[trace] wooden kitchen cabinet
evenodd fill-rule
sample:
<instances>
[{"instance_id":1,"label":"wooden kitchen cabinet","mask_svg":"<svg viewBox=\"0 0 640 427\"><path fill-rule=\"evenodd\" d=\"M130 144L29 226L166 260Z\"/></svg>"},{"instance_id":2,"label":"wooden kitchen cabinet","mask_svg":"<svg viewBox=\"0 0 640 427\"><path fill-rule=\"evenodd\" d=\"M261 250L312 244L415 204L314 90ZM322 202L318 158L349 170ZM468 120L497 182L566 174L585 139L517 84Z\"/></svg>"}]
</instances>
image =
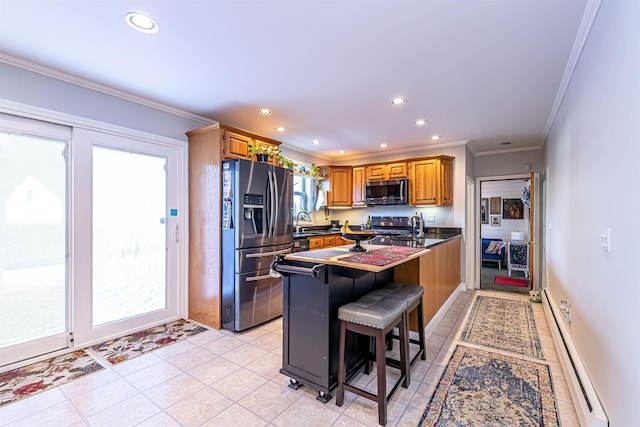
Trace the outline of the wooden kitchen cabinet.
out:
<instances>
[{"instance_id":1,"label":"wooden kitchen cabinet","mask_svg":"<svg viewBox=\"0 0 640 427\"><path fill-rule=\"evenodd\" d=\"M353 167L353 207L359 207L366 206L365 199L365 193L364 184L365 186L366 171L365 167Z\"/></svg>"},{"instance_id":2,"label":"wooden kitchen cabinet","mask_svg":"<svg viewBox=\"0 0 640 427\"><path fill-rule=\"evenodd\" d=\"M409 180L410 186L409 205L433 205L440 206L451 205L453 201L452 196L453 189L452 172L452 164L453 158L448 156L440 156L412 162L409 165Z\"/></svg>"},{"instance_id":3,"label":"wooden kitchen cabinet","mask_svg":"<svg viewBox=\"0 0 640 427\"><path fill-rule=\"evenodd\" d=\"M351 166L330 166L328 169L328 173L330 189L327 195L327 207L343 207L347 208L352 207L353 195L353 172Z\"/></svg>"},{"instance_id":4,"label":"wooden kitchen cabinet","mask_svg":"<svg viewBox=\"0 0 640 427\"><path fill-rule=\"evenodd\" d=\"M341 245L346 243L342 243L342 238L338 235L324 235L326 236L308 237L309 245L309 250L328 248Z\"/></svg>"},{"instance_id":5,"label":"wooden kitchen cabinet","mask_svg":"<svg viewBox=\"0 0 640 427\"><path fill-rule=\"evenodd\" d=\"M407 167L407 162L397 162L395 163L389 163L366 166L366 181L376 180L408 178Z\"/></svg>"},{"instance_id":6,"label":"wooden kitchen cabinet","mask_svg":"<svg viewBox=\"0 0 640 427\"><path fill-rule=\"evenodd\" d=\"M336 236L334 235L330 235L332 236L327 236L323 237L323 248L326 247L332 247L336 245Z\"/></svg>"},{"instance_id":7,"label":"wooden kitchen cabinet","mask_svg":"<svg viewBox=\"0 0 640 427\"><path fill-rule=\"evenodd\" d=\"M461 237L456 237L448 241L430 248L431 252L394 268L394 280L399 283L405 283L418 284L424 288L423 309L424 323L427 324L434 316L460 284ZM410 330L417 330L417 317L415 313L410 314Z\"/></svg>"},{"instance_id":8,"label":"wooden kitchen cabinet","mask_svg":"<svg viewBox=\"0 0 640 427\"><path fill-rule=\"evenodd\" d=\"M188 318L217 329L221 328L221 310L222 304L221 269L222 261L221 250L222 220L221 216L222 196L222 161L226 159L239 158L248 159L248 145L254 141L277 146L280 142L259 136L243 130L217 123L187 132L189 160L188 175L189 199L189 255L188 278Z\"/></svg>"},{"instance_id":9,"label":"wooden kitchen cabinet","mask_svg":"<svg viewBox=\"0 0 640 427\"><path fill-rule=\"evenodd\" d=\"M222 131L222 159L228 159L239 158L253 160L255 161L255 156L249 153L249 145L260 146L267 146L278 147L280 142L256 135L241 129L234 128L226 125L220 124L219 126ZM277 161L275 157L269 159L269 163L276 165Z\"/></svg>"},{"instance_id":10,"label":"wooden kitchen cabinet","mask_svg":"<svg viewBox=\"0 0 640 427\"><path fill-rule=\"evenodd\" d=\"M223 155L224 159L240 158L247 159L249 155L248 147L252 142L252 138L229 131L225 130L223 132Z\"/></svg>"},{"instance_id":11,"label":"wooden kitchen cabinet","mask_svg":"<svg viewBox=\"0 0 640 427\"><path fill-rule=\"evenodd\" d=\"M325 239L321 236L319 237L311 237L307 240L309 240L309 250L319 249L323 248L323 239Z\"/></svg>"}]
</instances>

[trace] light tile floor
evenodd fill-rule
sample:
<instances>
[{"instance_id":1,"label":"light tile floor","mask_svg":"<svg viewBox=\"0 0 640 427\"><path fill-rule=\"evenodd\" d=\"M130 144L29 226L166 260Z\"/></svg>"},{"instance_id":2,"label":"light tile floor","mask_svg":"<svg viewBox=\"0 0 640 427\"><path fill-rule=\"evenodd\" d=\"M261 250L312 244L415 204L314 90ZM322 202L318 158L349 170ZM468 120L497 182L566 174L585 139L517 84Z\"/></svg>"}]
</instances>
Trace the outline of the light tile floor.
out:
<instances>
[{"instance_id":1,"label":"light tile floor","mask_svg":"<svg viewBox=\"0 0 640 427\"><path fill-rule=\"evenodd\" d=\"M112 367L105 363L107 369L6 406L0 409L0 425L23 426L245 426L378 426L376 403L346 392L343 407L336 407L334 398L325 405L316 400L317 392L305 386L296 391L287 387L290 379L279 373L282 353L281 318L244 333L236 334L226 331L207 331L180 342ZM411 386L407 389L399 388L388 408L388 426L417 426L454 348L476 292L462 292L456 299L427 341L427 361L418 361L411 371ZM533 304L533 310L545 357L551 368L562 427L579 426L541 304ZM356 380L361 386L375 390L376 379L374 373L368 376L361 373ZM483 294L526 300L526 296L496 292L478 291ZM388 381L392 385L398 374L389 368Z\"/></svg>"}]
</instances>

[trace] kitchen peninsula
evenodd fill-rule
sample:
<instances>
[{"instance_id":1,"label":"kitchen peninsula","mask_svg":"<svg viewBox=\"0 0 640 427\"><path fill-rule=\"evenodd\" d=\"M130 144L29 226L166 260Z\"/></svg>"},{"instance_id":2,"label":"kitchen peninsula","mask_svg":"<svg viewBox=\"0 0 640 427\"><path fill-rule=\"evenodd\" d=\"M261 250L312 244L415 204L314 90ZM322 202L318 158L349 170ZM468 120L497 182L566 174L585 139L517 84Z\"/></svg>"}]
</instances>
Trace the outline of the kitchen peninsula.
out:
<instances>
[{"instance_id":1,"label":"kitchen peninsula","mask_svg":"<svg viewBox=\"0 0 640 427\"><path fill-rule=\"evenodd\" d=\"M337 312L339 307L391 282L417 284L424 287L424 320L428 322L460 283L460 234L443 238L419 240L413 247L376 245L365 244L367 252L357 254L349 251L353 244L343 246L289 254L274 265L275 270L283 274L283 365L280 372L291 378L291 387L296 388L304 384L319 392L318 399L325 402L331 398L330 393L337 383L339 322ZM348 374L355 372L362 366L362 354L368 345L360 339L353 337L347 346ZM412 330L417 330L416 313L412 313L410 324Z\"/></svg>"}]
</instances>

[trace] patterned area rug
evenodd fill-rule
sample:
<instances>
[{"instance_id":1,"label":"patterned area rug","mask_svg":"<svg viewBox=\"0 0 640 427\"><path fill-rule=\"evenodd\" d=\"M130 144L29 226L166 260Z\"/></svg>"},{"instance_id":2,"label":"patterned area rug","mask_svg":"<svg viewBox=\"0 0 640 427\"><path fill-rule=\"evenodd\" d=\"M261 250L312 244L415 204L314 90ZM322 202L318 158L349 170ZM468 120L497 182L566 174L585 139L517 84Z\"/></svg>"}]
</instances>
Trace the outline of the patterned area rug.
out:
<instances>
[{"instance_id":1,"label":"patterned area rug","mask_svg":"<svg viewBox=\"0 0 640 427\"><path fill-rule=\"evenodd\" d=\"M463 346L457 346L423 415L420 426L559 426L559 418L548 365L538 363Z\"/></svg>"},{"instance_id":2,"label":"patterned area rug","mask_svg":"<svg viewBox=\"0 0 640 427\"><path fill-rule=\"evenodd\" d=\"M460 339L467 342L495 348L542 359L544 358L541 344L538 336L531 306L529 302L489 297L478 295L476 299L468 318Z\"/></svg>"},{"instance_id":3,"label":"patterned area rug","mask_svg":"<svg viewBox=\"0 0 640 427\"><path fill-rule=\"evenodd\" d=\"M79 350L67 354L49 359L9 371L0 374L0 407L51 388L58 386L85 375L104 369L96 360L83 350Z\"/></svg>"},{"instance_id":4,"label":"patterned area rug","mask_svg":"<svg viewBox=\"0 0 640 427\"><path fill-rule=\"evenodd\" d=\"M148 329L129 335L108 341L90 347L95 352L113 365L140 356L158 348L187 338L196 334L207 330L207 329L189 321L181 319L176 321Z\"/></svg>"},{"instance_id":5,"label":"patterned area rug","mask_svg":"<svg viewBox=\"0 0 640 427\"><path fill-rule=\"evenodd\" d=\"M340 259L343 261L356 262L370 265L383 266L403 259L417 252L424 250L424 248L416 248L397 246L391 246L387 248L372 250Z\"/></svg>"}]
</instances>

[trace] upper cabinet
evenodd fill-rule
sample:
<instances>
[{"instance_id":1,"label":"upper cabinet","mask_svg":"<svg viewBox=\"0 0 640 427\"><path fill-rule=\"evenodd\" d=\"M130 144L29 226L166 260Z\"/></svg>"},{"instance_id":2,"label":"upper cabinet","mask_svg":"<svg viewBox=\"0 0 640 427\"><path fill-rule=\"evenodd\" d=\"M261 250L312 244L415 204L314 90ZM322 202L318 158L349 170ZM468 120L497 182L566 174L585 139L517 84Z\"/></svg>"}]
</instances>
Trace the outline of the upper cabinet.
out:
<instances>
[{"instance_id":1,"label":"upper cabinet","mask_svg":"<svg viewBox=\"0 0 640 427\"><path fill-rule=\"evenodd\" d=\"M352 207L353 199L353 171L351 166L330 166L326 168L326 176L328 177L330 189L327 193L327 207Z\"/></svg>"},{"instance_id":2,"label":"upper cabinet","mask_svg":"<svg viewBox=\"0 0 640 427\"><path fill-rule=\"evenodd\" d=\"M418 205L430 205L441 206L452 205L453 201L452 195L453 191L452 168L453 157L445 156L439 156L415 161L409 163L409 177L410 187L409 204L413 206Z\"/></svg>"},{"instance_id":3,"label":"upper cabinet","mask_svg":"<svg viewBox=\"0 0 640 427\"><path fill-rule=\"evenodd\" d=\"M380 180L404 178L408 178L407 167L407 162L399 162L395 163L389 163L373 165L366 166L366 181L376 180Z\"/></svg>"},{"instance_id":4,"label":"upper cabinet","mask_svg":"<svg viewBox=\"0 0 640 427\"><path fill-rule=\"evenodd\" d=\"M353 207L361 207L366 206L365 199L365 192L364 188L365 180L365 167L353 167Z\"/></svg>"},{"instance_id":5,"label":"upper cabinet","mask_svg":"<svg viewBox=\"0 0 640 427\"><path fill-rule=\"evenodd\" d=\"M270 146L278 148L280 142L255 135L249 132L245 131L221 124L220 127L223 136L222 141L222 155L223 159L229 159L238 158L255 160L255 155L249 152L249 146L252 145L257 147L264 146L268 147ZM268 162L275 165L278 161L274 155Z\"/></svg>"},{"instance_id":6,"label":"upper cabinet","mask_svg":"<svg viewBox=\"0 0 640 427\"><path fill-rule=\"evenodd\" d=\"M247 159L249 154L248 147L252 142L252 138L226 130L223 130L223 159L240 158Z\"/></svg>"}]
</instances>

